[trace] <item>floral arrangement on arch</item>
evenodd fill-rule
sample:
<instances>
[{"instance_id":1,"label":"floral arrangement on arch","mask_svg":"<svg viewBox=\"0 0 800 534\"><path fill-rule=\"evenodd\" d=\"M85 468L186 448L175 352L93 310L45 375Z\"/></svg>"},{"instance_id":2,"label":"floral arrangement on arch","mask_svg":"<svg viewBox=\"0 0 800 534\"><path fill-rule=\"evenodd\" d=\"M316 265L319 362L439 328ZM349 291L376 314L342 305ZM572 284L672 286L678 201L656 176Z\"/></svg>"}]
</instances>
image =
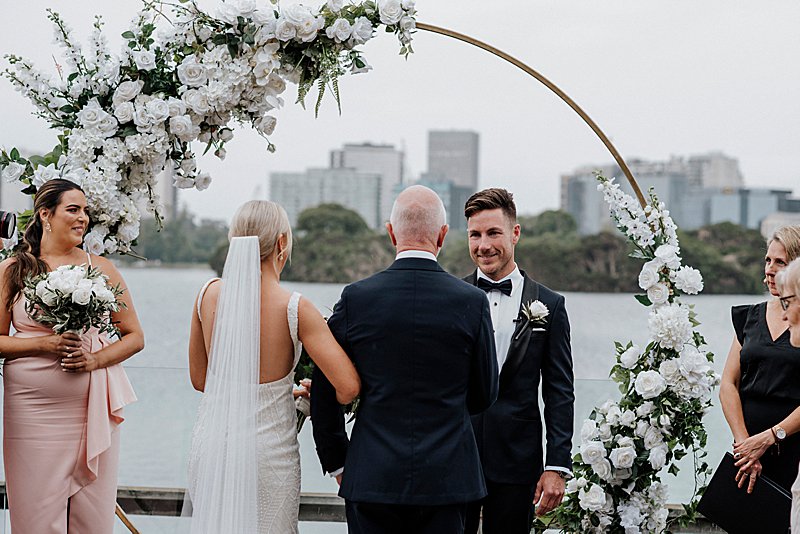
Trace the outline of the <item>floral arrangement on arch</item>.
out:
<instances>
[{"instance_id":1,"label":"floral arrangement on arch","mask_svg":"<svg viewBox=\"0 0 800 534\"><path fill-rule=\"evenodd\" d=\"M624 345L616 341L616 363L609 374L618 385L623 397L617 402L610 400L595 408L582 426L580 451L574 458L573 468L574 476L568 483L564 503L552 513L553 523L570 533L662 533L668 525L667 488L661 481L662 472L679 473L677 461L691 453L694 457L695 491L690 503L683 507L687 519L694 517L698 495L702 490L710 470L704 459L707 436L701 419L711 406L711 395L720 378L711 367L713 354L702 349L706 342L696 329L699 323L691 306L680 302L681 293L696 294L703 290L702 276L696 269L682 265L676 227L665 207L651 190L646 207L641 208L637 200L622 191L617 183L598 174L599 186L617 226L634 246L633 257L645 260L637 281L646 293L635 297L649 309L649 342L642 348L630 342Z\"/></svg>"},{"instance_id":2,"label":"floral arrangement on arch","mask_svg":"<svg viewBox=\"0 0 800 534\"><path fill-rule=\"evenodd\" d=\"M22 57L6 55L11 66L3 74L36 106L36 114L62 133L57 146L49 155L23 157L16 149L0 151L0 169L5 180L20 183L31 196L47 180L64 177L83 186L94 225L85 238L85 248L94 254L129 253L139 233L140 206L144 206L160 221L156 177L164 171L171 172L176 187L206 190L212 177L198 169L193 141L201 142L203 154L213 149L217 158L225 159L225 146L233 137L233 122L251 125L266 139L268 151L276 150L269 140L277 122L273 112L284 104L281 96L289 82L298 84L298 101L302 104L312 88L317 88L316 112L327 90L340 104L338 78L347 73L365 72L371 68L357 48L372 38L381 25L398 36L403 56L412 53L411 38L416 25L414 0L368 0L358 3L330 0L316 10L297 3L282 8L273 0L222 0L213 16L202 11L193 0L148 0L122 37L126 40L120 56L111 53L98 16L86 49L80 48L66 22L55 12L47 10L65 59L54 78L44 74Z\"/></svg>"}]
</instances>

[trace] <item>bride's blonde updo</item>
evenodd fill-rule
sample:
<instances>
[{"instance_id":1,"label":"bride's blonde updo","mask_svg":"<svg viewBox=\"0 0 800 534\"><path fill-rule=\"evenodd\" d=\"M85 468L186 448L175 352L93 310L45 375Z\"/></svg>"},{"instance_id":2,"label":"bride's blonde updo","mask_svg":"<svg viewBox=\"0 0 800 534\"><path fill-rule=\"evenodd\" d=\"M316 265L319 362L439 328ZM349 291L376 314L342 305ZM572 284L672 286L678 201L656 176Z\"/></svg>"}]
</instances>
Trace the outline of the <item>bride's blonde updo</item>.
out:
<instances>
[{"instance_id":1,"label":"bride's blonde updo","mask_svg":"<svg viewBox=\"0 0 800 534\"><path fill-rule=\"evenodd\" d=\"M278 239L282 236L286 236L286 246L284 250L287 260L291 258L292 244L292 233L287 214L280 205L272 201L256 200L251 200L241 206L234 215L228 235L229 239L245 236L255 236L259 239L260 257L262 261L273 253Z\"/></svg>"}]
</instances>

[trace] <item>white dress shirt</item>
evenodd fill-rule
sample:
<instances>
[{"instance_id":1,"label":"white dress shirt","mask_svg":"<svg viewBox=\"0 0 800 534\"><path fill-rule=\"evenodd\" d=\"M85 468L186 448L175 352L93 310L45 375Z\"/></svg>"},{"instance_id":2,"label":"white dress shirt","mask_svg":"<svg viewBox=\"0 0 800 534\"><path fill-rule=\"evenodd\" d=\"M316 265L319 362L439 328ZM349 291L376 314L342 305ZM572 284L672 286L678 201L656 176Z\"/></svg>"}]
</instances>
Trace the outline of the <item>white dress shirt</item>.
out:
<instances>
[{"instance_id":1,"label":"white dress shirt","mask_svg":"<svg viewBox=\"0 0 800 534\"><path fill-rule=\"evenodd\" d=\"M490 310L494 333L498 366L498 370L501 370L506 359L516 325L515 321L518 316L520 308L524 282L524 279L516 264L514 270L507 276L499 280L492 280L478 268L477 277L493 282L499 283L509 279L512 284L511 296L507 296L499 290L489 290L486 294L490 304Z\"/></svg>"},{"instance_id":2,"label":"white dress shirt","mask_svg":"<svg viewBox=\"0 0 800 534\"><path fill-rule=\"evenodd\" d=\"M502 366L506 360L516 325L515 321L518 317L520 309L524 283L524 278L516 265L514 270L507 276L499 280L492 280L479 269L477 271L477 277L498 283L511 279L512 287L511 295L507 296L499 290L491 290L486 293L490 304L490 310L494 333L498 365L498 370L502 370ZM544 471L559 471L571 476L571 470L558 466L545 466Z\"/></svg>"}]
</instances>

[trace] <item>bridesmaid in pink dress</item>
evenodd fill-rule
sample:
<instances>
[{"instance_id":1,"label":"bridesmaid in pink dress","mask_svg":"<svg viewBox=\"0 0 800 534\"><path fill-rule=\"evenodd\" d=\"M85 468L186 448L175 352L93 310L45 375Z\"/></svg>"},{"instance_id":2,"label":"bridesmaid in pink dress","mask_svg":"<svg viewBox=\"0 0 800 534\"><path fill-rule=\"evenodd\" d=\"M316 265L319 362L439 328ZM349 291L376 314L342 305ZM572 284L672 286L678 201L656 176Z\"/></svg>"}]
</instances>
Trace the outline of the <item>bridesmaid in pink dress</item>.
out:
<instances>
[{"instance_id":1,"label":"bridesmaid in pink dress","mask_svg":"<svg viewBox=\"0 0 800 534\"><path fill-rule=\"evenodd\" d=\"M122 276L108 259L88 254L80 248L90 220L85 195L77 185L66 180L54 179L41 186L34 200L34 215L26 230L21 250L0 264L0 357L4 358L3 373L4 388L3 451L12 531L23 534L110 534L114 527L119 441L118 425L123 421L122 408L137 399L120 363L144 348L144 338L129 292L125 291L122 296L128 308L112 315L121 332L121 339L113 344L95 328L80 336L69 333L57 335L49 328L30 319L25 311L22 283L26 277L48 271L62 265L88 264L101 269L113 285L125 286ZM9 337L12 322L16 333Z\"/></svg>"}]
</instances>

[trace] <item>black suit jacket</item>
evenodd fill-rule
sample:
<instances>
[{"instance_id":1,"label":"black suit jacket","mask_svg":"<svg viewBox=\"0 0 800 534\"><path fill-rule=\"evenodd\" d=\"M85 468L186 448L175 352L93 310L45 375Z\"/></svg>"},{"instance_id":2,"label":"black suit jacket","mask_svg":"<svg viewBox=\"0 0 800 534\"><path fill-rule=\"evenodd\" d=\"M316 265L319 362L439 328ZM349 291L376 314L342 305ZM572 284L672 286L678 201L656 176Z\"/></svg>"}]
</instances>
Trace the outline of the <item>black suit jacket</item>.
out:
<instances>
[{"instance_id":1,"label":"black suit jacket","mask_svg":"<svg viewBox=\"0 0 800 534\"><path fill-rule=\"evenodd\" d=\"M351 501L405 505L438 505L469 502L484 497L486 490L470 416L488 408L497 396L498 373L488 301L484 292L447 273L433 260L407 258L395 261L388 269L345 288L328 322L331 332L356 365L362 384L360 402L350 442L345 432L342 413L330 384L319 370L314 371L311 409L314 437L323 471L331 472L345 465L340 495Z\"/></svg>"},{"instance_id":2,"label":"black suit jacket","mask_svg":"<svg viewBox=\"0 0 800 534\"><path fill-rule=\"evenodd\" d=\"M496 483L517 484L529 484L537 481L545 465L572 468L571 453L574 413L574 393L569 324L564 297L536 282L522 272L524 279L521 307L537 299L547 306L549 311L544 332L534 331L522 320L518 321L505 362L500 373L498 399L486 412L473 417L473 423L486 478ZM540 382L542 394L547 441L546 460L543 464L542 417L538 402ZM473 284L477 283L477 271L463 280ZM523 318L521 309L518 318Z\"/></svg>"}]
</instances>

